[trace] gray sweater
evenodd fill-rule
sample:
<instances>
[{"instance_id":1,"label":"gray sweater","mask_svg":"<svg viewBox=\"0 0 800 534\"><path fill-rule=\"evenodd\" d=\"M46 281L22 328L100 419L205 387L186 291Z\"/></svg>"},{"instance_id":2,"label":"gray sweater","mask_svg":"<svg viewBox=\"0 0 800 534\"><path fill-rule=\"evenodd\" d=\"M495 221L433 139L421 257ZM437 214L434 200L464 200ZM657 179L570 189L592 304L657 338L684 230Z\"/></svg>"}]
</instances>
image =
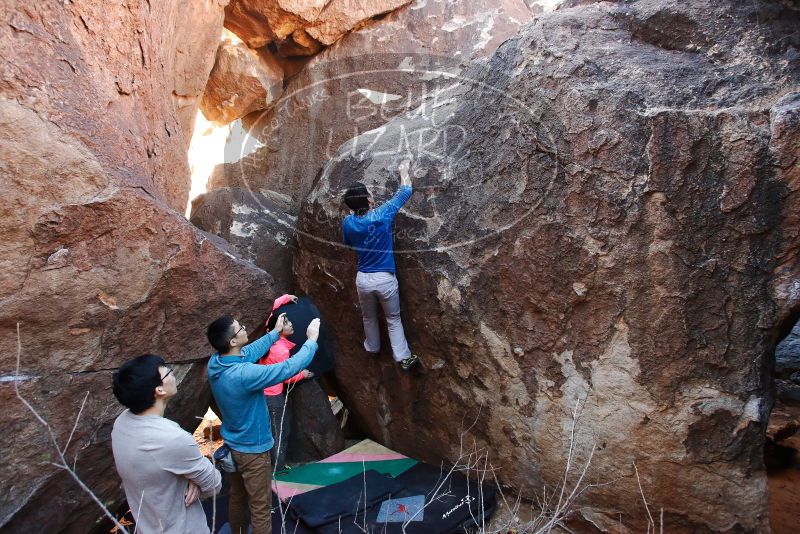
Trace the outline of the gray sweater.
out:
<instances>
[{"instance_id":1,"label":"gray sweater","mask_svg":"<svg viewBox=\"0 0 800 534\"><path fill-rule=\"evenodd\" d=\"M209 532L202 506L198 500L187 508L183 501L189 479L198 485L203 494L215 494L222 488L221 476L209 460L202 456L193 437L173 421L157 415L136 415L126 409L115 421L111 435L113 453L117 470L122 480L127 500L137 525L137 534L201 534Z\"/></svg>"}]
</instances>

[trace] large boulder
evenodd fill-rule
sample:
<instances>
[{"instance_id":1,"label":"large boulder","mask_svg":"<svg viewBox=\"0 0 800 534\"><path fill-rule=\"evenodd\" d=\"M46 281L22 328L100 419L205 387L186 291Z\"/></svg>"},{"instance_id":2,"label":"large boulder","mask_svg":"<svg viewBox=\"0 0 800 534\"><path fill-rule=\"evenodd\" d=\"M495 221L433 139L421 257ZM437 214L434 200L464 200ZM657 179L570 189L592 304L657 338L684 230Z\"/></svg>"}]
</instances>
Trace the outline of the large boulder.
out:
<instances>
[{"instance_id":1,"label":"large boulder","mask_svg":"<svg viewBox=\"0 0 800 534\"><path fill-rule=\"evenodd\" d=\"M236 34L252 48L259 48L271 43L284 44L288 41L304 48L316 48L309 40L322 45L330 45L351 30L375 17L391 11L408 3L412 0L232 0L226 8L225 27Z\"/></svg>"},{"instance_id":2,"label":"large boulder","mask_svg":"<svg viewBox=\"0 0 800 534\"><path fill-rule=\"evenodd\" d=\"M267 109L278 99L283 90L283 69L268 50L255 51L240 41L231 39L223 39L217 51L216 60L208 81L200 106L205 117L218 125L228 124L243 116L256 111Z\"/></svg>"},{"instance_id":3,"label":"large boulder","mask_svg":"<svg viewBox=\"0 0 800 534\"><path fill-rule=\"evenodd\" d=\"M290 463L302 463L318 461L340 452L345 449L344 435L337 419L331 408L331 403L327 394L321 386L318 380L304 380L294 384L287 389L293 412L293 416L287 449L287 458Z\"/></svg>"},{"instance_id":4,"label":"large boulder","mask_svg":"<svg viewBox=\"0 0 800 534\"><path fill-rule=\"evenodd\" d=\"M199 228L222 238L243 258L269 272L276 281L275 290L286 294L293 289L292 260L295 245L294 228L297 218L289 213L290 200L287 196L268 191L256 192L241 188L224 188L210 191L200 196L193 201L190 221Z\"/></svg>"},{"instance_id":5,"label":"large boulder","mask_svg":"<svg viewBox=\"0 0 800 534\"><path fill-rule=\"evenodd\" d=\"M217 167L208 184L209 189L244 186L254 190L267 189L290 195L293 200L292 210L296 213L324 163L342 143L358 134L378 128L396 115L414 108L429 95L438 93L453 83L454 78L472 61L489 56L497 47L533 18L534 12L521 0L451 2L444 0L429 0L414 3L388 14L378 22L350 33L312 58L298 74L289 80L282 98L267 112L250 114L242 120L251 137L225 148L228 153L243 156Z\"/></svg>"},{"instance_id":6,"label":"large boulder","mask_svg":"<svg viewBox=\"0 0 800 534\"><path fill-rule=\"evenodd\" d=\"M15 3L6 1L0 9L7 23L0 32L4 51L2 97L12 99L46 117L63 131L81 140L106 171L151 194L165 199L171 207L183 212L187 205L189 188L188 169L185 153L191 138L198 103L203 94L222 30L224 0L193 2L168 1L127 7L121 5L111 9L102 3L78 0L66 3L50 0L22 9Z\"/></svg>"},{"instance_id":7,"label":"large boulder","mask_svg":"<svg viewBox=\"0 0 800 534\"><path fill-rule=\"evenodd\" d=\"M681 3L643 0L621 4L599 3L545 14L499 48L486 66L468 70L436 106L430 99L417 109L339 147L324 168L300 215L295 270L298 285L315 299L324 316L338 317L334 333L340 353L336 374L341 396L368 432L397 451L430 460L457 459L463 445L486 450L499 478L533 501L537 488L558 489L569 460L568 492L594 449L585 489L572 512L574 521L612 532L621 524L644 532L648 518L642 492L657 523L662 510L665 532L762 532L768 530L766 483L762 453L771 397L770 370L776 342L800 311L800 79L800 12L787 2L720 3L708 1ZM341 247L341 193L350 180L363 179L380 202L397 189L396 167L412 154L416 193L396 221L396 246L404 322L411 347L425 362L418 374L402 374L386 348L377 359L363 352L355 286L356 257Z\"/></svg>"},{"instance_id":8,"label":"large boulder","mask_svg":"<svg viewBox=\"0 0 800 534\"><path fill-rule=\"evenodd\" d=\"M290 198L289 208L278 218L291 224L322 166L340 144L355 135L378 128L393 117L416 106L431 95L435 99L472 60L486 57L534 15L522 0L451 2L437 1L415 3L391 13L376 23L352 32L314 57L298 74L289 80L283 95L269 110L248 115L242 120L251 135L234 139L225 148L227 163L216 167L208 181L209 195L213 195L214 217L209 218L207 209L192 218L202 229L224 235L226 223L249 218L264 219L258 228L267 229L276 218L276 212L267 213L252 204L248 213L236 213L239 209L228 193L213 194L216 188L278 192ZM293 234L289 242L278 244L251 225L254 231L232 237L239 250L257 251L258 265L267 266L263 261L278 262L292 261L283 253L295 249ZM291 280L270 269L277 279L291 285ZM215 229L220 220L222 234Z\"/></svg>"},{"instance_id":9,"label":"large boulder","mask_svg":"<svg viewBox=\"0 0 800 534\"><path fill-rule=\"evenodd\" d=\"M165 1L113 7L97 3L44 1L22 7L6 2L0 10L7 22L0 31L0 44L5 52L0 97L0 192L3 198L0 251L0 397L5 408L0 422L9 435L0 469L0 530L12 532L57 531L89 533L102 511L66 471L51 464L60 460L47 428L17 399L15 385L46 422L64 453L82 481L108 506L115 510L124 498L111 455L109 436L112 421L123 408L111 397L110 375L123 361L147 351L161 354L176 367L180 393L169 406L168 416L193 429L209 403L203 363L211 351L204 339L204 325L222 313L237 313L248 326L262 322L274 293L271 276L222 247L219 239L198 230L183 218L189 184L186 150L191 127L222 29L223 3ZM17 324L22 354L17 368ZM80 412L74 435L68 440Z\"/></svg>"},{"instance_id":10,"label":"large boulder","mask_svg":"<svg viewBox=\"0 0 800 534\"><path fill-rule=\"evenodd\" d=\"M119 479L115 476L109 441L110 424L122 408L110 395L110 372L131 357L148 352L162 354L169 362L186 362L185 371L179 371L179 397L171 404L169 416L192 429L209 404L203 361L211 352L204 338L204 325L221 313L238 313L246 324L255 325L262 321L275 294L271 276L218 246L176 212L136 188L121 187L86 148L32 111L2 100L2 128L0 132L4 170L10 179L1 183L7 208L2 219L3 245L3 309L0 313L2 344L0 393L7 408L1 423L16 437L8 444L0 478L8 490L0 498L0 526L24 533L36 527L86 532L101 512L66 473L49 464L57 457L46 430L15 397L13 378L21 380L21 392L51 425L61 447L65 445L85 393L90 396L67 456L76 459L78 476L109 506L122 500ZM16 323L20 324L22 352L19 373L16 368Z\"/></svg>"},{"instance_id":11,"label":"large boulder","mask_svg":"<svg viewBox=\"0 0 800 534\"><path fill-rule=\"evenodd\" d=\"M246 116L242 120L250 135L227 144L225 150L230 162L217 166L208 181L208 189L235 188L278 191L291 199L288 214L295 215L324 163L341 143L358 134L378 128L393 117L416 106L430 95L436 95L453 83L453 77L462 71L470 61L487 56L531 18L533 13L522 0L451 2L437 0L412 4L389 14L378 22L350 33L312 58L297 75L290 79L282 97L271 109ZM250 248L265 248L252 235Z\"/></svg>"}]
</instances>

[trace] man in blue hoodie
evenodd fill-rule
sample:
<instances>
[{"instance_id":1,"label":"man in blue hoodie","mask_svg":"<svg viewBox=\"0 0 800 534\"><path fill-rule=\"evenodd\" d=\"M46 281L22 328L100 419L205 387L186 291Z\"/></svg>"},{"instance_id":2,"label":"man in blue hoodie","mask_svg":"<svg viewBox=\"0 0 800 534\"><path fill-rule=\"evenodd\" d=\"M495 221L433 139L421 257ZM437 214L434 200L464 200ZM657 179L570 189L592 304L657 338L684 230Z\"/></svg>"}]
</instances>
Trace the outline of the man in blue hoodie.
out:
<instances>
[{"instance_id":1,"label":"man in blue hoodie","mask_svg":"<svg viewBox=\"0 0 800 534\"><path fill-rule=\"evenodd\" d=\"M229 514L232 534L248 534L246 511L249 506L252 534L271 534L271 470L269 453L274 443L263 390L295 375L309 365L316 351L320 320L315 318L307 328L307 340L294 357L273 365L258 365L258 361L279 338L286 319L283 313L278 319L274 330L248 345L247 329L229 315L221 317L208 326L207 335L210 344L218 351L211 356L208 366L209 383L221 413L222 423L221 434L230 449L237 471L230 475Z\"/></svg>"}]
</instances>

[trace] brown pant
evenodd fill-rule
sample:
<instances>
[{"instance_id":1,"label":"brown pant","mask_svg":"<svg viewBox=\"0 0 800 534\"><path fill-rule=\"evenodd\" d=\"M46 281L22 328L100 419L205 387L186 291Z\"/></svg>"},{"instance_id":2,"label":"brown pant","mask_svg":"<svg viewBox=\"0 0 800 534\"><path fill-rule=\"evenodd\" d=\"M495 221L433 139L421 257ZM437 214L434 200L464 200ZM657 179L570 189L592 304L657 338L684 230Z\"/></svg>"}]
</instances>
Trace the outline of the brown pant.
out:
<instances>
[{"instance_id":1,"label":"brown pant","mask_svg":"<svg viewBox=\"0 0 800 534\"><path fill-rule=\"evenodd\" d=\"M250 512L250 521L252 525L252 534L271 534L271 468L269 451L262 453L242 453L231 450L231 452L237 471L229 475L230 488L229 501L229 517L232 534L248 534L246 512L248 505Z\"/></svg>"}]
</instances>

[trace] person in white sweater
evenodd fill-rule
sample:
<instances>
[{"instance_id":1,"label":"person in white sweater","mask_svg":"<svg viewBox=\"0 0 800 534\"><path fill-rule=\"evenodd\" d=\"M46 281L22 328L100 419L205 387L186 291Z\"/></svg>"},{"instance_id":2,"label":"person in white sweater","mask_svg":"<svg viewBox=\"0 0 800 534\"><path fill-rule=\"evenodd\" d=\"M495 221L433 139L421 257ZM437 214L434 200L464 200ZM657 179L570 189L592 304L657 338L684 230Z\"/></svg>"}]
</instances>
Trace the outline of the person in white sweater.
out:
<instances>
[{"instance_id":1,"label":"person in white sweater","mask_svg":"<svg viewBox=\"0 0 800 534\"><path fill-rule=\"evenodd\" d=\"M163 417L168 401L177 393L176 376L159 355L146 354L124 363L113 376L113 394L127 408L115 420L111 436L113 455L136 526L136 532L143 534L203 534L210 533L200 499L218 493L222 487L221 475L209 460L202 455L193 437L176 423Z\"/></svg>"}]
</instances>

